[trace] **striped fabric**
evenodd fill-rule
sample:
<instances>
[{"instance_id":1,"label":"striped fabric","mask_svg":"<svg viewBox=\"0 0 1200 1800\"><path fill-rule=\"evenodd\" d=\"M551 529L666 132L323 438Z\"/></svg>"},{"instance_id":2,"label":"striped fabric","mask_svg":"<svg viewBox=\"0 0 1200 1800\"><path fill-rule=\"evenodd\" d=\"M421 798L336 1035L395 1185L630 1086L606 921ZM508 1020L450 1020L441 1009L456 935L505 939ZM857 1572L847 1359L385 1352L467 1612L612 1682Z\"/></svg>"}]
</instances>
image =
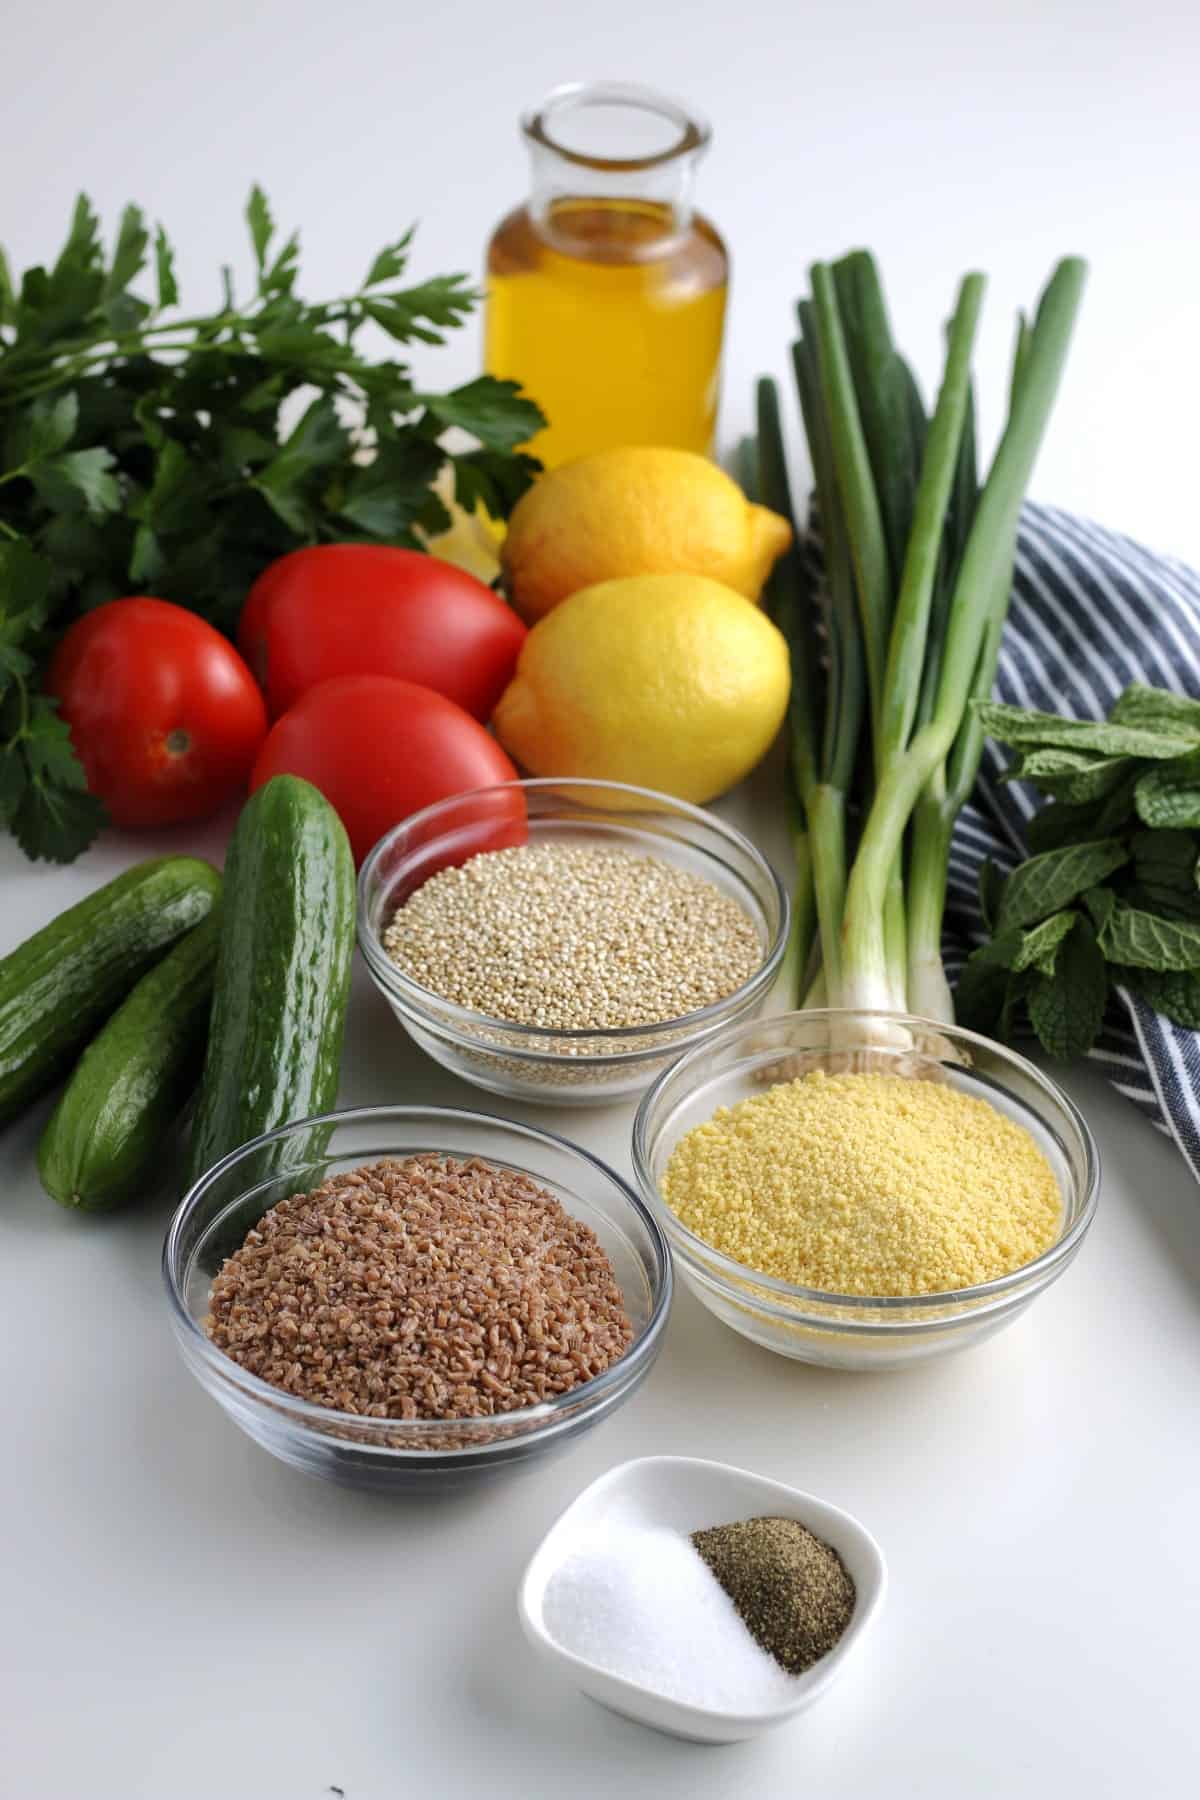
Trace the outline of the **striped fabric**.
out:
<instances>
[{"instance_id":1,"label":"striped fabric","mask_svg":"<svg viewBox=\"0 0 1200 1800\"><path fill-rule=\"evenodd\" d=\"M1078 717L1103 718L1125 685L1135 681L1200 696L1200 576L1177 561L1153 556L1130 540L1052 508L1027 505L1023 515L1011 605L994 696L1015 705ZM1091 1058L1114 1086L1175 1140L1196 1179L1200 1180L1200 1034L1174 1026L1122 989ZM944 959L953 982L968 951L985 936L977 898L978 868L988 854L1006 871L1025 853L1025 824L1039 802L1031 789L998 781L1007 754L989 741L973 801L960 817L952 850Z\"/></svg>"}]
</instances>

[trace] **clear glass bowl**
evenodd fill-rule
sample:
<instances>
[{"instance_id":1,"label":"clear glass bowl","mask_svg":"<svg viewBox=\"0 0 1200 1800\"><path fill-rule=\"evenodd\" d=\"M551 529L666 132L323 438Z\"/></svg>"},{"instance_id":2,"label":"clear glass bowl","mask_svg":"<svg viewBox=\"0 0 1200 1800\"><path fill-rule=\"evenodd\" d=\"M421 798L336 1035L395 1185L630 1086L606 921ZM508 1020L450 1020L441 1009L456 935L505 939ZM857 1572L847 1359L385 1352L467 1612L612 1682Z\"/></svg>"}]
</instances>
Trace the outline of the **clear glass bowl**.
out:
<instances>
[{"instance_id":1,"label":"clear glass bowl","mask_svg":"<svg viewBox=\"0 0 1200 1800\"><path fill-rule=\"evenodd\" d=\"M744 835L701 809L650 790L601 781L533 779L469 791L429 807L400 823L375 846L360 871L358 890L358 940L373 980L411 1036L431 1057L465 1080L497 1094L547 1104L612 1103L636 1095L680 1054L730 1023L757 1013L771 988L786 946L789 910L786 893L767 861ZM654 856L706 877L743 906L758 930L764 960L749 980L723 1000L679 1018L648 1026L602 1030L555 1030L497 1020L439 997L398 969L383 949L382 936L398 907L435 871L480 853L525 842L602 844Z\"/></svg>"},{"instance_id":2,"label":"clear glass bowl","mask_svg":"<svg viewBox=\"0 0 1200 1800\"><path fill-rule=\"evenodd\" d=\"M759 1023L735 1025L681 1058L646 1093L635 1120L633 1158L638 1184L669 1238L678 1273L700 1300L725 1323L755 1342L788 1357L829 1367L869 1371L897 1367L978 1343L1015 1318L1062 1273L1077 1252L1095 1213L1100 1164L1094 1139L1078 1110L1058 1086L1023 1057L975 1033L900 1014L829 1009L791 1013ZM869 1069L944 1080L987 1101L1027 1128L1048 1157L1062 1189L1063 1211L1059 1237L1039 1258L1010 1274L968 1289L909 1298L843 1296L794 1285L758 1272L721 1254L684 1225L661 1197L660 1179L675 1144L685 1132L727 1107L810 1069Z\"/></svg>"},{"instance_id":3,"label":"clear glass bowl","mask_svg":"<svg viewBox=\"0 0 1200 1800\"><path fill-rule=\"evenodd\" d=\"M271 1453L299 1469L352 1486L393 1491L422 1490L493 1476L546 1455L607 1418L638 1388L657 1356L671 1301L672 1277L667 1241L653 1216L622 1179L598 1159L555 1135L486 1115L440 1108L374 1107L336 1112L283 1128L252 1141L218 1163L193 1186L175 1212L164 1243L163 1266L173 1329L186 1366L240 1427ZM481 1419L400 1421L365 1418L302 1401L252 1375L213 1344L203 1330L212 1278L256 1222L279 1200L372 1160L433 1151L528 1172L594 1231L612 1262L634 1330L634 1341L620 1361L572 1391L529 1408Z\"/></svg>"}]
</instances>

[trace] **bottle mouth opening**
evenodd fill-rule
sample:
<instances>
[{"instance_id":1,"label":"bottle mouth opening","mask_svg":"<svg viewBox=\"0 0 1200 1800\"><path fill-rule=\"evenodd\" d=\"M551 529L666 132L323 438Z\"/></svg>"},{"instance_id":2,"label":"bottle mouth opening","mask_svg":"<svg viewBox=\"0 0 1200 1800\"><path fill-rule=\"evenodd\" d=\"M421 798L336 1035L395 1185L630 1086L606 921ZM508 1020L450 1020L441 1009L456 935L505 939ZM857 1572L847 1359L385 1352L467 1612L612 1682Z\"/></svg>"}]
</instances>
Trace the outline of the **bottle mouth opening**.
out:
<instances>
[{"instance_id":1,"label":"bottle mouth opening","mask_svg":"<svg viewBox=\"0 0 1200 1800\"><path fill-rule=\"evenodd\" d=\"M630 82L567 83L552 90L538 108L522 117L522 131L531 145L550 151L574 165L594 170L634 173L703 151L711 140L710 126L676 101L649 88Z\"/></svg>"}]
</instances>

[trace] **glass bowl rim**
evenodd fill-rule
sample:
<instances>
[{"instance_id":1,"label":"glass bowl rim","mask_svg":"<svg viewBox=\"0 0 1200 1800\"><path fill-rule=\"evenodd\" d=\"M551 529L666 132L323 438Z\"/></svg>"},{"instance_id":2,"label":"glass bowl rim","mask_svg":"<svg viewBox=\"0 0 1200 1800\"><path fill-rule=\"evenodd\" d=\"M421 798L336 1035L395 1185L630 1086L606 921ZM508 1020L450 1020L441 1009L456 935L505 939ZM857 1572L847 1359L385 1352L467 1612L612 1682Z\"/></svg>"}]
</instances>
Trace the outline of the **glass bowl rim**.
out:
<instances>
[{"instance_id":1,"label":"glass bowl rim","mask_svg":"<svg viewBox=\"0 0 1200 1800\"><path fill-rule=\"evenodd\" d=\"M554 86L537 106L522 114L520 123L523 135L532 146L547 150L576 166L604 172L629 173L656 168L686 156L705 152L712 138L711 125L694 109L645 83L604 80L566 82ZM657 151L633 157L602 156L576 149L558 140L551 126L555 114L581 104L624 106L651 111L670 122L678 133L676 140Z\"/></svg>"},{"instance_id":2,"label":"glass bowl rim","mask_svg":"<svg viewBox=\"0 0 1200 1800\"><path fill-rule=\"evenodd\" d=\"M247 1141L212 1165L190 1186L174 1210L164 1237L160 1265L175 1330L216 1376L299 1427L316 1431L323 1443L338 1442L329 1427L347 1428L356 1434L347 1448L385 1451L397 1457L462 1455L504 1447L515 1440L539 1435L537 1427L559 1423L575 1407L588 1409L617 1393L637 1373L662 1336L673 1296L674 1273L670 1245L660 1220L632 1185L602 1159L557 1132L465 1108L379 1104L331 1111L286 1125ZM293 1395L251 1373L213 1344L189 1311L176 1273L182 1264L178 1244L183 1230L213 1184L242 1160L268 1146L315 1126L381 1122L384 1126L396 1120L411 1122L463 1121L549 1144L588 1164L614 1186L648 1232L658 1275L649 1316L622 1356L603 1371L565 1393L527 1407L487 1416L453 1420L378 1418L325 1407ZM358 1433L377 1438L400 1431L417 1439L454 1434L465 1440L452 1448L363 1442ZM514 1425L531 1429L517 1433L509 1429ZM534 1181L544 1180L526 1169Z\"/></svg>"},{"instance_id":3,"label":"glass bowl rim","mask_svg":"<svg viewBox=\"0 0 1200 1800\"><path fill-rule=\"evenodd\" d=\"M358 942L369 970L382 988L421 1019L442 1031L451 1024L464 1035L459 1040L473 1050L480 1049L479 1034L500 1031L518 1040L483 1044L497 1055L519 1054L559 1064L564 1060L553 1050L520 1050L520 1040L534 1038L562 1044L594 1039L617 1048L631 1041L639 1052L647 1035L703 1031L730 1010L769 990L786 950L790 926L790 903L786 888L769 860L745 834L706 810L662 792L626 783L563 776L527 778L470 789L430 804L396 823L369 851L357 879L356 920ZM761 963L743 984L718 1000L679 1017L640 1025L602 1028L555 1028L505 1020L464 1007L415 982L392 962L367 919L367 890L378 865L398 833L433 819L441 810L494 793L567 788L592 789L599 794L631 794L656 801L711 830L747 857L776 899L780 919ZM599 1050L570 1059L573 1066L607 1065L614 1052ZM660 1056L676 1046L644 1045L645 1054Z\"/></svg>"},{"instance_id":4,"label":"glass bowl rim","mask_svg":"<svg viewBox=\"0 0 1200 1800\"><path fill-rule=\"evenodd\" d=\"M1002 1300L1034 1282L1040 1283L1073 1255L1092 1222L1097 1207L1100 1181L1100 1156L1094 1136L1080 1110L1061 1087L1027 1058L983 1034L913 1014L885 1009L812 1008L734 1023L681 1054L648 1088L639 1105L633 1127L632 1158L636 1179L647 1202L658 1214L676 1255L720 1277L725 1287L737 1287L734 1297L744 1301L746 1285L765 1291L753 1297L753 1305L795 1325L804 1322L794 1306L773 1305L770 1296L815 1308L813 1320L823 1326L831 1325L828 1308L848 1309L861 1314L966 1310L974 1317L988 1310L973 1303ZM717 1051L744 1034L794 1022L835 1022L840 1019L867 1020L919 1029L968 1045L982 1046L1031 1080L1077 1135L1086 1167L1082 1193L1076 1219L1042 1254L1015 1270L970 1287L912 1296L847 1295L790 1283L738 1262L711 1246L682 1222L662 1197L650 1169L648 1120L662 1090L690 1058ZM868 1331L921 1330L945 1320L860 1318L853 1329Z\"/></svg>"}]
</instances>

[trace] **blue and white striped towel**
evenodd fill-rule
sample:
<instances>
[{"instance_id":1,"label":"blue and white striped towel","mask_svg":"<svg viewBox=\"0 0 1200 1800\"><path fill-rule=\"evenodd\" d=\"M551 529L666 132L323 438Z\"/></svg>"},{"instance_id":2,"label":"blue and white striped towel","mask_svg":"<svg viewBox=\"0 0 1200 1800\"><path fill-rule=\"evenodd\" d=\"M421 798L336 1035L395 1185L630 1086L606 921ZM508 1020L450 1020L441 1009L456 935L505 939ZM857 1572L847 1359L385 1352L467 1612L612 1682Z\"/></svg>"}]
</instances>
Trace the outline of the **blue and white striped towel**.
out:
<instances>
[{"instance_id":1,"label":"blue and white striped towel","mask_svg":"<svg viewBox=\"0 0 1200 1800\"><path fill-rule=\"evenodd\" d=\"M1103 718L1125 685L1135 681L1200 697L1200 576L1178 561L1152 555L1129 539L1052 508L1027 505L1023 513L1011 607L1000 660L994 697L1019 706L1084 718ZM1174 1026L1122 989L1091 1058L1114 1086L1175 1140L1196 1179L1200 1181L1200 1033ZM968 949L985 937L977 896L978 867L989 854L1005 870L1025 855L1025 826L1040 799L1024 785L1000 782L1007 752L988 742L973 803L960 816L953 845L944 949L952 981Z\"/></svg>"}]
</instances>

